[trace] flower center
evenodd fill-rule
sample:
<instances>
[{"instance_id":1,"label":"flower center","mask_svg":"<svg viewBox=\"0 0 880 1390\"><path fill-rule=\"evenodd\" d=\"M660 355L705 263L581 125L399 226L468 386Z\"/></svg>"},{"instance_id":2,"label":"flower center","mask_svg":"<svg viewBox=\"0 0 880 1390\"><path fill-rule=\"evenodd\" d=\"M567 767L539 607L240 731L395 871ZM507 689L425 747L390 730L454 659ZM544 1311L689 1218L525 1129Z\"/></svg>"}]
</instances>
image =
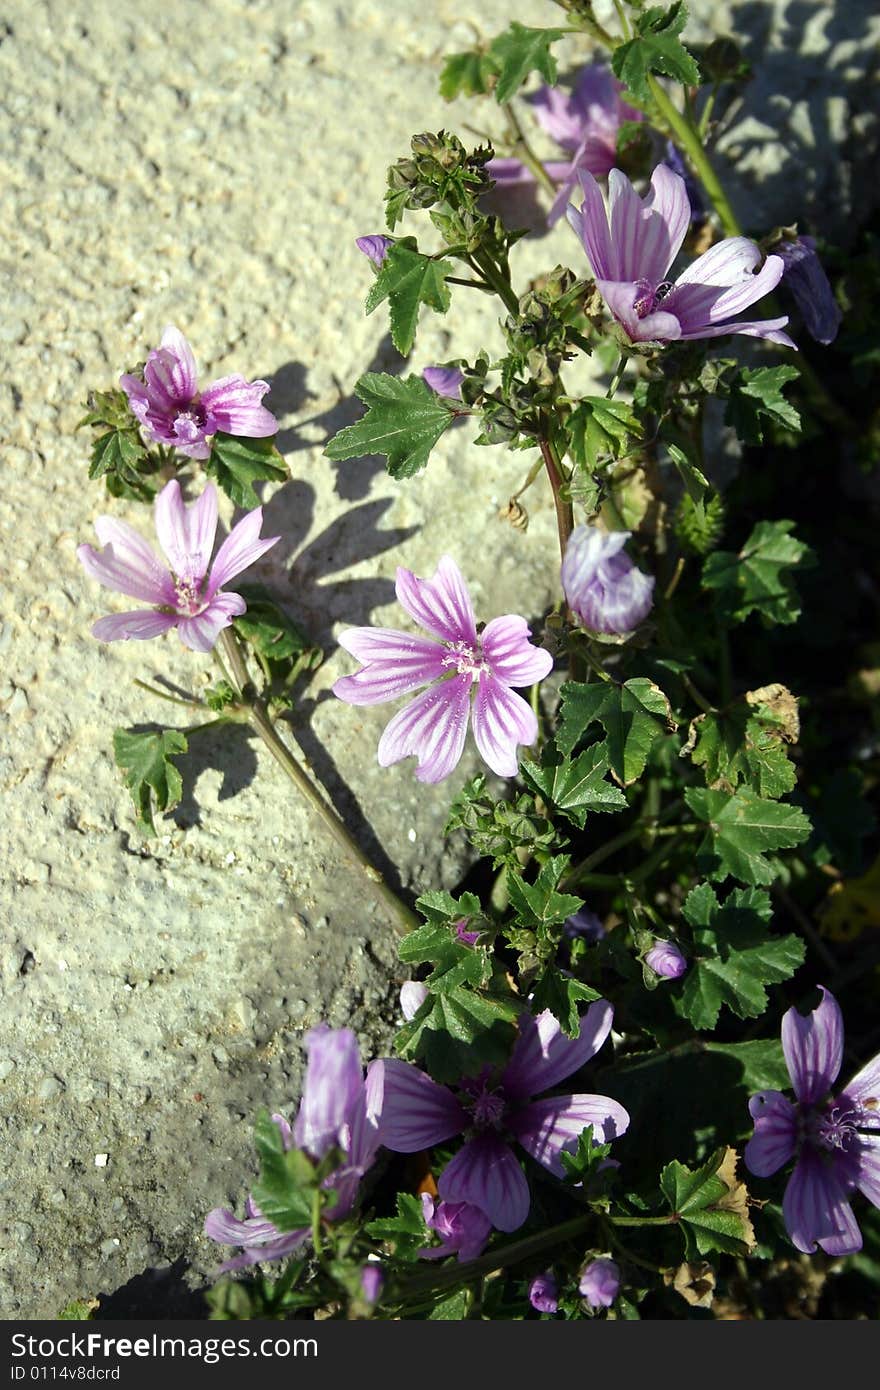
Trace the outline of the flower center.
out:
<instances>
[{"instance_id":1,"label":"flower center","mask_svg":"<svg viewBox=\"0 0 880 1390\"><path fill-rule=\"evenodd\" d=\"M194 616L202 612L206 606L204 599L201 593L201 582L179 578L175 575L174 584L178 612L183 613L189 616Z\"/></svg>"},{"instance_id":2,"label":"flower center","mask_svg":"<svg viewBox=\"0 0 880 1390\"><path fill-rule=\"evenodd\" d=\"M633 308L639 320L643 319L653 310L656 299L656 292L653 286L644 278L636 282L638 293L634 301Z\"/></svg>"},{"instance_id":3,"label":"flower center","mask_svg":"<svg viewBox=\"0 0 880 1390\"><path fill-rule=\"evenodd\" d=\"M843 1110L836 1106L817 1118L816 1136L820 1144L827 1149L845 1151L849 1148L853 1140L858 1134L862 1117L860 1111L851 1109Z\"/></svg>"},{"instance_id":4,"label":"flower center","mask_svg":"<svg viewBox=\"0 0 880 1390\"><path fill-rule=\"evenodd\" d=\"M198 439L203 432L207 418L207 414L203 406L197 401L191 401L186 409L178 411L174 420L174 432L180 440L188 443Z\"/></svg>"},{"instance_id":5,"label":"flower center","mask_svg":"<svg viewBox=\"0 0 880 1390\"><path fill-rule=\"evenodd\" d=\"M488 1129L501 1130L507 1107L504 1098L496 1092L483 1089L475 1098L472 1111L474 1124L479 1129Z\"/></svg>"},{"instance_id":6,"label":"flower center","mask_svg":"<svg viewBox=\"0 0 880 1390\"><path fill-rule=\"evenodd\" d=\"M454 667L458 674L468 674L472 676L473 680L478 681L482 675L490 673L490 667L483 655L480 644L472 645L464 640L453 643L447 643L448 654L442 658L442 665L448 667Z\"/></svg>"}]
</instances>

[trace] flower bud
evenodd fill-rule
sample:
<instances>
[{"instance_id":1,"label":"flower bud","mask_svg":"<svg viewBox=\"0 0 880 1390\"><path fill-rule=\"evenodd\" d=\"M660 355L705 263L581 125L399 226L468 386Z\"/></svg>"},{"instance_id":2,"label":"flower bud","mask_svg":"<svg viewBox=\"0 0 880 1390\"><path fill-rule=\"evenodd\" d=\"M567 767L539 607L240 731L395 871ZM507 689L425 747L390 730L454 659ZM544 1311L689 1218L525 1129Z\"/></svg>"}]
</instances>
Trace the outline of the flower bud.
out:
<instances>
[{"instance_id":1,"label":"flower bud","mask_svg":"<svg viewBox=\"0 0 880 1390\"><path fill-rule=\"evenodd\" d=\"M561 579L568 606L586 628L595 632L622 635L632 632L647 616L653 604L654 579L639 571L622 548L631 532L606 533L594 526L582 525L575 528L569 540L562 564Z\"/></svg>"},{"instance_id":2,"label":"flower bud","mask_svg":"<svg viewBox=\"0 0 880 1390\"><path fill-rule=\"evenodd\" d=\"M620 1270L615 1261L604 1256L588 1263L582 1271L578 1291L583 1295L591 1308L607 1308L611 1306L618 1295L620 1284Z\"/></svg>"},{"instance_id":3,"label":"flower bud","mask_svg":"<svg viewBox=\"0 0 880 1390\"><path fill-rule=\"evenodd\" d=\"M685 973L688 967L687 960L679 948L673 943L669 941L657 941L648 951L644 958L646 965L656 974L664 978L677 979Z\"/></svg>"},{"instance_id":4,"label":"flower bud","mask_svg":"<svg viewBox=\"0 0 880 1390\"><path fill-rule=\"evenodd\" d=\"M529 1301L532 1307L539 1312L550 1314L556 1313L558 1306L558 1284L551 1270L536 1276L531 1282L528 1293Z\"/></svg>"}]
</instances>

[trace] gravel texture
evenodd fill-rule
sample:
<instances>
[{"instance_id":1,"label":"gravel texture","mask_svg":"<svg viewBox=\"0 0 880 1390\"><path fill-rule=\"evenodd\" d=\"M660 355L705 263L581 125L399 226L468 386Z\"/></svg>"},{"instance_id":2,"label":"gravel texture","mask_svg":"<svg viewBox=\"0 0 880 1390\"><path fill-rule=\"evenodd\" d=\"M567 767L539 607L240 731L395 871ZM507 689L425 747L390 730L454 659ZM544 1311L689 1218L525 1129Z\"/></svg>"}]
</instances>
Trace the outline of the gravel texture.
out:
<instances>
[{"instance_id":1,"label":"gravel texture","mask_svg":"<svg viewBox=\"0 0 880 1390\"><path fill-rule=\"evenodd\" d=\"M470 753L447 789L420 787L409 763L381 773L373 751L388 710L352 710L331 698L329 685L353 663L333 642L342 625L401 621L392 596L396 563L426 575L448 550L468 573L480 616L519 610L538 621L553 597L556 572L553 509L540 487L528 496L532 522L525 537L495 518L531 460L471 447L466 426L448 433L426 473L397 487L374 461L331 465L320 454L326 437L360 413L351 385L364 370L401 370L382 315L360 310L372 274L353 238L380 229L384 170L416 130L498 118L474 106L446 107L435 93L440 55L472 41L464 0L384 0L112 1L11 0L0 28L0 100L3 104L0 377L4 485L0 497L0 878L0 1316L54 1317L69 1299L133 1288L117 1305L136 1316L147 1306L143 1272L169 1268L167 1298L210 1277L219 1253L200 1231L207 1209L241 1201L253 1166L249 1122L259 1107L294 1109L306 1029L320 1019L354 1026L370 1054L385 1047L396 1016L395 932L265 755L242 731L194 739L182 803L153 840L140 837L111 755L112 729L177 716L131 683L160 673L187 689L205 683L211 666L175 641L103 647L88 636L89 624L116 601L83 577L74 553L103 509L151 531L147 509L106 498L86 479L87 437L74 432L85 395L143 357L169 321L188 333L204 371L269 378L291 481L265 492L267 533L285 537L256 570L328 652L298 715L298 735L316 773L370 850L394 864L406 890L455 884L465 867L460 846L441 837L449 796L476 767ZM733 191L751 226L812 215L815 229L837 235L851 222L851 190L876 198L859 180L875 134L868 45L871 4L700 3L694 7L720 33L742 16L757 74L723 148L745 171ZM491 307L460 290L449 319L427 318L412 369L500 341ZM518 280L578 253L565 226L516 248ZM558 11L541 0L480 0L480 25L491 34L512 14L526 24L557 23Z\"/></svg>"}]
</instances>

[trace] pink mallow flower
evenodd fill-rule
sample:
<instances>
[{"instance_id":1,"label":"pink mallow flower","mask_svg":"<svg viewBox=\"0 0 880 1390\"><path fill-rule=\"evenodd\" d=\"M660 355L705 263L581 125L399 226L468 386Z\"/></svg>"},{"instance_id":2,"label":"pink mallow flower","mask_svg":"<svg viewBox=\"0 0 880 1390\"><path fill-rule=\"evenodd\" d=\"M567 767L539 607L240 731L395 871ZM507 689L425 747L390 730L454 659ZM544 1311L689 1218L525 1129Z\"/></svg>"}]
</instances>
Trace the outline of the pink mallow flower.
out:
<instances>
[{"instance_id":1,"label":"pink mallow flower","mask_svg":"<svg viewBox=\"0 0 880 1390\"><path fill-rule=\"evenodd\" d=\"M563 1094L534 1101L533 1093L547 1090L577 1070L598 1051L610 1031L614 1008L604 999L590 1005L575 1039L568 1038L548 1009L537 1016L521 1014L518 1038L509 1061L499 1077L487 1069L477 1078L464 1078L455 1091L438 1083L410 1063L395 1059L384 1059L385 1088L382 1121L382 1141L390 1150L406 1153L422 1151L465 1131L467 1141L439 1176L438 1191L444 1202L467 1203L479 1209L496 1228L509 1233L523 1224L530 1209L529 1185L510 1143L513 1139L535 1160L561 1179L565 1171L559 1154L576 1148L583 1129L592 1124L597 1144L623 1135L629 1124L629 1113L612 1098L591 1094Z\"/></svg>"},{"instance_id":2,"label":"pink mallow flower","mask_svg":"<svg viewBox=\"0 0 880 1390\"><path fill-rule=\"evenodd\" d=\"M621 100L622 84L602 64L589 64L582 69L570 93L561 88L544 86L530 99L537 118L544 129L570 157L564 161L550 161L544 164L544 170L560 188L546 220L551 227L561 217L582 169L598 177L607 175L617 158L617 139L620 126L624 121L642 121L644 115ZM496 159L487 164L487 172L498 184L507 185L534 181L534 175L518 159Z\"/></svg>"},{"instance_id":3,"label":"pink mallow flower","mask_svg":"<svg viewBox=\"0 0 880 1390\"><path fill-rule=\"evenodd\" d=\"M272 1116L282 1135L285 1150L297 1147L317 1162L335 1147L344 1154L343 1165L328 1177L325 1185L336 1190L337 1201L323 1216L333 1222L348 1216L355 1204L361 1179L371 1166L381 1142L380 1129L383 1089L383 1063L372 1062L364 1076L356 1036L350 1029L332 1029L323 1024L309 1031L305 1039L308 1061L300 1106L293 1129L281 1115ZM243 1247L243 1253L222 1265L220 1273L240 1269L257 1263L286 1257L302 1245L311 1232L305 1228L283 1233L264 1217L251 1197L247 1197L244 1220L227 1209L215 1208L204 1220L205 1233L218 1243Z\"/></svg>"},{"instance_id":4,"label":"pink mallow flower","mask_svg":"<svg viewBox=\"0 0 880 1390\"><path fill-rule=\"evenodd\" d=\"M388 629L362 627L346 629L339 637L340 645L364 664L360 672L336 680L332 692L351 705L380 704L428 685L428 689L398 712L384 729L377 751L379 765L387 767L409 756L417 756L416 778L432 784L449 776L461 758L470 719L477 748L487 765L502 778L517 774L517 745L534 743L538 732L536 717L528 703L511 688L528 686L544 678L554 665L550 653L529 643L530 630L521 616L510 615L494 618L479 635L469 592L456 563L444 555L432 580L422 580L403 567L397 568L396 595L406 612L431 635L425 637Z\"/></svg>"},{"instance_id":5,"label":"pink mallow flower","mask_svg":"<svg viewBox=\"0 0 880 1390\"><path fill-rule=\"evenodd\" d=\"M645 620L652 607L655 580L636 568L623 548L631 533L626 531L607 533L595 526L579 525L573 531L568 541L561 568L561 580L567 604L586 629L599 633L624 635L634 630Z\"/></svg>"},{"instance_id":6,"label":"pink mallow flower","mask_svg":"<svg viewBox=\"0 0 880 1390\"><path fill-rule=\"evenodd\" d=\"M460 1262L474 1259L482 1252L492 1232L492 1223L479 1208L464 1202L435 1202L429 1194L421 1194L423 1216L426 1224L440 1239L440 1246L422 1248L418 1253L423 1259L437 1259L456 1253Z\"/></svg>"},{"instance_id":7,"label":"pink mallow flower","mask_svg":"<svg viewBox=\"0 0 880 1390\"><path fill-rule=\"evenodd\" d=\"M582 208L568 207L568 219L583 243L598 288L608 308L632 342L664 342L708 338L735 333L764 338L794 348L794 342L781 330L788 322L788 316L766 320L744 320L736 317L775 288L784 274L783 258L770 254L763 263L759 247L744 236L724 239L696 260L672 283L666 278L691 223L691 207L684 179L662 164L654 168L649 195L641 199L624 173L617 169L610 170L607 211L598 183L588 171L579 170L578 176L584 195Z\"/></svg>"},{"instance_id":8,"label":"pink mallow flower","mask_svg":"<svg viewBox=\"0 0 880 1390\"><path fill-rule=\"evenodd\" d=\"M241 375L235 374L221 378L199 391L196 361L190 343L179 329L169 325L164 331L159 348L149 351L142 378L134 374L120 376L120 384L128 397L130 408L151 441L168 446L193 459L206 459L210 453L209 438L219 431L240 437L261 438L277 434L278 425L274 415L260 403L270 388L266 381L247 382Z\"/></svg>"},{"instance_id":9,"label":"pink mallow flower","mask_svg":"<svg viewBox=\"0 0 880 1390\"><path fill-rule=\"evenodd\" d=\"M880 1208L880 1054L872 1058L837 1095L831 1093L843 1060L844 1032L841 1009L829 991L820 985L822 1001L806 1018L791 1007L782 1020L782 1048L796 1098L794 1104L778 1090L759 1091L748 1101L756 1132L743 1151L747 1168L758 1177L768 1177L795 1157L795 1166L783 1197L783 1215L788 1233L797 1250L812 1254L818 1245L831 1256L853 1255L862 1248L862 1237L849 1202L856 1188L876 1207Z\"/></svg>"},{"instance_id":10,"label":"pink mallow flower","mask_svg":"<svg viewBox=\"0 0 880 1390\"><path fill-rule=\"evenodd\" d=\"M176 627L183 645L199 653L212 651L221 630L246 611L246 602L239 594L222 592L222 586L257 561L281 537L261 538L262 508L253 509L236 524L210 564L218 518L217 492L209 483L195 503L185 506L177 480L171 480L156 497L154 518L158 538L171 572L166 568L146 541L128 524L105 515L97 518L94 526L103 548L98 552L88 543L78 547L77 556L89 576L104 586L154 606L98 619L90 631L99 641L148 640Z\"/></svg>"}]
</instances>

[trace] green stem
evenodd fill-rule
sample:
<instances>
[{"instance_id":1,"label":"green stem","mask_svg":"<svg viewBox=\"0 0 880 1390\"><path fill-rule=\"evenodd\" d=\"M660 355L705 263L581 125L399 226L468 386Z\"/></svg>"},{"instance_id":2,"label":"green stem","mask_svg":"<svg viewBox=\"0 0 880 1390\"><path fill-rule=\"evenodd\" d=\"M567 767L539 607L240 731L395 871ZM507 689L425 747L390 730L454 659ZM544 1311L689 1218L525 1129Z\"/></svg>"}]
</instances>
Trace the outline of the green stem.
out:
<instances>
[{"instance_id":1,"label":"green stem","mask_svg":"<svg viewBox=\"0 0 880 1390\"><path fill-rule=\"evenodd\" d=\"M279 765L310 807L319 817L336 842L370 882L374 892L386 908L390 909L404 933L419 926L419 920L384 881L379 871L374 867L331 806L327 802L278 734L271 721L265 704L254 694L246 664L237 639L227 627L221 634L221 642L242 700L248 709L248 720Z\"/></svg>"},{"instance_id":2,"label":"green stem","mask_svg":"<svg viewBox=\"0 0 880 1390\"><path fill-rule=\"evenodd\" d=\"M620 358L613 377L606 394L606 399L610 399L614 397L619 388L624 375L627 362L627 354L623 353Z\"/></svg>"},{"instance_id":3,"label":"green stem","mask_svg":"<svg viewBox=\"0 0 880 1390\"><path fill-rule=\"evenodd\" d=\"M313 1194L311 1216L311 1231L315 1257L320 1260L323 1254L323 1244L321 1230L322 1191L318 1187Z\"/></svg>"},{"instance_id":4,"label":"green stem","mask_svg":"<svg viewBox=\"0 0 880 1390\"><path fill-rule=\"evenodd\" d=\"M513 140L511 155L516 158L533 173L536 179L547 192L555 197L556 187L540 160L532 150L512 103L504 103L503 108Z\"/></svg>"},{"instance_id":5,"label":"green stem","mask_svg":"<svg viewBox=\"0 0 880 1390\"><path fill-rule=\"evenodd\" d=\"M571 1219L547 1230L492 1251L475 1260L457 1264L434 1273L408 1278L403 1291L407 1300L413 1295L464 1285L485 1274L489 1274L557 1247L564 1242L585 1232L595 1220L593 1212Z\"/></svg>"},{"instance_id":6,"label":"green stem","mask_svg":"<svg viewBox=\"0 0 880 1390\"><path fill-rule=\"evenodd\" d=\"M630 1227L647 1226L663 1226L677 1223L680 1219L677 1213L671 1213L665 1216L651 1217L620 1217L608 1216L604 1219L614 1226Z\"/></svg>"},{"instance_id":7,"label":"green stem","mask_svg":"<svg viewBox=\"0 0 880 1390\"><path fill-rule=\"evenodd\" d=\"M512 316L519 317L519 304L518 299L509 282L505 278L488 253L483 251L475 251L467 258L474 268L482 274L486 282L499 296Z\"/></svg>"},{"instance_id":8,"label":"green stem","mask_svg":"<svg viewBox=\"0 0 880 1390\"><path fill-rule=\"evenodd\" d=\"M135 677L133 684L138 687L143 689L158 698L188 708L207 708L202 700L195 699L187 699L171 694Z\"/></svg>"},{"instance_id":9,"label":"green stem","mask_svg":"<svg viewBox=\"0 0 880 1390\"><path fill-rule=\"evenodd\" d=\"M678 110L656 77L649 73L647 80L655 105L674 135L680 147L687 156L703 184L717 212L726 236L742 236L742 230L722 185L710 161L697 131L685 115Z\"/></svg>"},{"instance_id":10,"label":"green stem","mask_svg":"<svg viewBox=\"0 0 880 1390\"><path fill-rule=\"evenodd\" d=\"M552 490L556 512L557 526L561 556L564 557L566 548L574 526L573 508L571 503L564 500L561 493L562 479L558 454L550 438L542 433L539 439L540 448Z\"/></svg>"}]
</instances>

